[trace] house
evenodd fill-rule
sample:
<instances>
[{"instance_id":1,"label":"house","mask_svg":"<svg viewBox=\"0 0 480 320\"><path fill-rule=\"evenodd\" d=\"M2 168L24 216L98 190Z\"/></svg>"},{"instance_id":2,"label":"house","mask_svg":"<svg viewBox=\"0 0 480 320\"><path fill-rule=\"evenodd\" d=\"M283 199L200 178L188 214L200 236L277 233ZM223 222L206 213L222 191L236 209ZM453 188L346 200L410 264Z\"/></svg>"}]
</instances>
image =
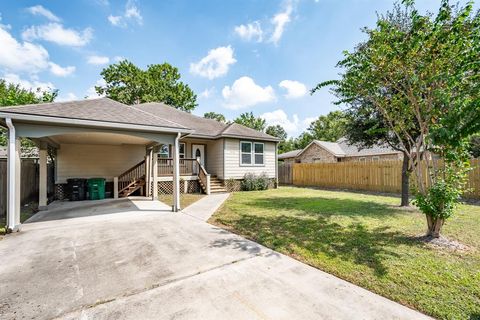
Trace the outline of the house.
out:
<instances>
[{"instance_id":1,"label":"house","mask_svg":"<svg viewBox=\"0 0 480 320\"><path fill-rule=\"evenodd\" d=\"M342 138L334 142L316 140L312 141L308 146L301 150L296 150L278 155L278 159L287 163L324 163L347 162L364 162L377 161L398 160L402 160L402 153L387 146L375 146L371 148L367 148L361 149L354 145L349 143L348 139Z\"/></svg>"},{"instance_id":2,"label":"house","mask_svg":"<svg viewBox=\"0 0 480 320\"><path fill-rule=\"evenodd\" d=\"M180 209L179 197L181 192L200 190L208 194L212 192L238 190L245 173L266 174L271 181L271 186L277 186L277 138L235 123L226 124L196 116L173 108L161 103L151 103L129 106L107 98L20 106L0 109L0 124L8 129L8 161L7 224L11 231L20 225L20 164L20 137L31 138L39 147L39 207L45 209L47 204L46 188L47 182L47 153L55 156L55 180L57 199L62 197L67 179L101 177L106 179L113 197L127 196L136 193L157 198L159 193L172 193L174 197L174 212Z\"/></svg>"}]
</instances>

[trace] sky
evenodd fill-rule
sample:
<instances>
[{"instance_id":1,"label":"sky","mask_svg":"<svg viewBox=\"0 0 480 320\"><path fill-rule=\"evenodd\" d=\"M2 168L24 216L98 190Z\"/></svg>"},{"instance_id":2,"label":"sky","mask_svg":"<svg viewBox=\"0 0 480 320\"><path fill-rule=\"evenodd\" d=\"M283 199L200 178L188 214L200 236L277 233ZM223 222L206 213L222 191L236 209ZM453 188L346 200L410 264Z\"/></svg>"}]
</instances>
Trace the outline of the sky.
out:
<instances>
[{"instance_id":1,"label":"sky","mask_svg":"<svg viewBox=\"0 0 480 320\"><path fill-rule=\"evenodd\" d=\"M360 30L364 27L373 27L378 13L383 13L392 8L394 0L214 0L206 1L182 0L154 1L140 0L12 1L0 0L0 77L28 88L54 88L59 90L59 101L74 100L97 97L94 86L102 83L100 71L109 64L127 59L142 68L152 64L167 62L177 67L182 75L182 81L188 84L197 95L198 105L193 113L199 115L212 111L224 114L230 121L245 111L265 119L268 124L280 124L291 138L297 136L318 116L340 108L332 103L336 98L325 88L312 96L309 92L317 83L337 78L340 71L336 66L344 50L351 50L366 37ZM437 11L439 0L416 0L419 11Z\"/></svg>"}]
</instances>

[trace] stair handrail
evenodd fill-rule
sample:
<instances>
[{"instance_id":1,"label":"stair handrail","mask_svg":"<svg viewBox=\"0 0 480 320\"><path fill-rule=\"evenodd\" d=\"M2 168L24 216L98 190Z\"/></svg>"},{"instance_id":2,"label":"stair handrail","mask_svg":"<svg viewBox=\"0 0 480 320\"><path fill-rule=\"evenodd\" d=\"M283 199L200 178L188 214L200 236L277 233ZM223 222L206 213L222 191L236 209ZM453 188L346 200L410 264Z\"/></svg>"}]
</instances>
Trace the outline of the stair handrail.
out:
<instances>
[{"instance_id":1,"label":"stair handrail","mask_svg":"<svg viewBox=\"0 0 480 320\"><path fill-rule=\"evenodd\" d=\"M117 177L118 181L118 187L119 191L117 192L121 193L138 180L145 177L145 159L138 163L121 174Z\"/></svg>"},{"instance_id":2,"label":"stair handrail","mask_svg":"<svg viewBox=\"0 0 480 320\"><path fill-rule=\"evenodd\" d=\"M118 176L119 181L124 177L126 176L136 169L143 165L145 165L145 159L144 159L124 172ZM145 170L141 171L139 171L143 173L143 175L136 177L138 178L142 177L144 174L144 172Z\"/></svg>"},{"instance_id":3,"label":"stair handrail","mask_svg":"<svg viewBox=\"0 0 480 320\"><path fill-rule=\"evenodd\" d=\"M199 167L198 177L202 184L206 186L206 188L205 192L208 196L210 193L210 174L208 174L206 170L198 158L196 160L197 164Z\"/></svg>"}]
</instances>

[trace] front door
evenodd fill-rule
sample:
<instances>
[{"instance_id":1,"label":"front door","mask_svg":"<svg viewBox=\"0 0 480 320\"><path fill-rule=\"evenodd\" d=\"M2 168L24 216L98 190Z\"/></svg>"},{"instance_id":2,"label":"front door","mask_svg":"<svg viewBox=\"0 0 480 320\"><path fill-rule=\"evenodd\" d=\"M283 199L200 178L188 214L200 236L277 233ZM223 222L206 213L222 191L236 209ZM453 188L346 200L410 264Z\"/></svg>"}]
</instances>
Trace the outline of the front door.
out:
<instances>
[{"instance_id":1,"label":"front door","mask_svg":"<svg viewBox=\"0 0 480 320\"><path fill-rule=\"evenodd\" d=\"M196 144L192 144L192 154L193 158L198 159L202 166L205 166L205 146L203 145ZM198 173L199 171L197 167L195 165L194 167L195 173Z\"/></svg>"}]
</instances>

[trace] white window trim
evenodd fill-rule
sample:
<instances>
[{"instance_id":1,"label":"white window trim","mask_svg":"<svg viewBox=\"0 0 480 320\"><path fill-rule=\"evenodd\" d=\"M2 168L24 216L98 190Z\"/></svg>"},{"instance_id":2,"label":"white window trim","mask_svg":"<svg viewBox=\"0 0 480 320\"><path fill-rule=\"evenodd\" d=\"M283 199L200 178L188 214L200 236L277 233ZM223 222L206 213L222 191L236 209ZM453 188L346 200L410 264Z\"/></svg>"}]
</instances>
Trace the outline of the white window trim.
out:
<instances>
[{"instance_id":1,"label":"white window trim","mask_svg":"<svg viewBox=\"0 0 480 320\"><path fill-rule=\"evenodd\" d=\"M380 161L380 157L378 156L372 156L372 161Z\"/></svg>"},{"instance_id":2,"label":"white window trim","mask_svg":"<svg viewBox=\"0 0 480 320\"><path fill-rule=\"evenodd\" d=\"M265 145L263 142L259 142L247 141L242 140L239 144L239 165L242 167L265 167ZM250 164L246 164L242 163L242 155L244 154L248 154L248 152L242 152L242 144L243 144L246 143L250 144L251 148L250 154L251 156L251 162ZM261 164L256 164L255 161L255 155L257 154L262 154L263 156L263 163ZM263 153L255 153L255 144L262 144L263 146Z\"/></svg>"},{"instance_id":3,"label":"white window trim","mask_svg":"<svg viewBox=\"0 0 480 320\"><path fill-rule=\"evenodd\" d=\"M358 161L361 162L366 162L366 157L359 157Z\"/></svg>"},{"instance_id":4,"label":"white window trim","mask_svg":"<svg viewBox=\"0 0 480 320\"><path fill-rule=\"evenodd\" d=\"M184 142L180 142L179 145L179 158L182 159L182 154L184 159L185 157L186 159L186 143ZM180 147L182 144L183 146L183 151L185 152L181 153L180 152L181 148Z\"/></svg>"}]
</instances>

